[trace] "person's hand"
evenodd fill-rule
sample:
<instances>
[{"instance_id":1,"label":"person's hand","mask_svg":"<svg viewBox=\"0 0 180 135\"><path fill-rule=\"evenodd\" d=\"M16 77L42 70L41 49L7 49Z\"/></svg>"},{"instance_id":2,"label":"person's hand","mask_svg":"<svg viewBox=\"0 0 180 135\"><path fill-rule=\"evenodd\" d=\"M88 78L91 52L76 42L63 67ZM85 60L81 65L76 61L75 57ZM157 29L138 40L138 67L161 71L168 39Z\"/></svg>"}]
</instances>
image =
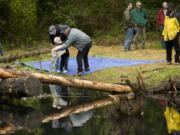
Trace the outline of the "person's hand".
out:
<instances>
[{"instance_id":1,"label":"person's hand","mask_svg":"<svg viewBox=\"0 0 180 135\"><path fill-rule=\"evenodd\" d=\"M59 45L57 46L52 49L51 48L51 53L53 58L56 57L58 57L58 51L60 51L60 50L62 46L63 45Z\"/></svg>"},{"instance_id":2,"label":"person's hand","mask_svg":"<svg viewBox=\"0 0 180 135\"><path fill-rule=\"evenodd\" d=\"M53 58L57 57L58 55L57 51L54 50L54 48L51 50L51 54Z\"/></svg>"},{"instance_id":3,"label":"person's hand","mask_svg":"<svg viewBox=\"0 0 180 135\"><path fill-rule=\"evenodd\" d=\"M62 48L62 45L57 45L59 46L56 46L51 50L58 51Z\"/></svg>"}]
</instances>

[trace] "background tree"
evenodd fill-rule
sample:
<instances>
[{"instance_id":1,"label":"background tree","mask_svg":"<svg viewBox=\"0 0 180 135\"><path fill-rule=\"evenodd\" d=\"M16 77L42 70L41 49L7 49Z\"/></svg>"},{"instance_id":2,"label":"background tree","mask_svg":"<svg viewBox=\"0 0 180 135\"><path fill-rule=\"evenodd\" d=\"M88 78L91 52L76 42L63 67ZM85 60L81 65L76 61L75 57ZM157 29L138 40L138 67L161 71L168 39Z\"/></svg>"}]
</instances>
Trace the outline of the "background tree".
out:
<instances>
[{"instance_id":1,"label":"background tree","mask_svg":"<svg viewBox=\"0 0 180 135\"><path fill-rule=\"evenodd\" d=\"M62 24L67 24L73 27L77 27L81 29L87 33L91 36L95 37L103 35L110 35L113 37L120 35L123 30L123 22L122 17L128 1L120 0L95 0L97 1L91 0L0 0L0 26L13 35L14 38L11 40L17 44L16 41L18 38L18 44L30 44L34 41L48 40L47 31L49 25L61 23ZM148 26L148 31L152 31L152 32L156 31L156 14L159 8L161 7L163 0L151 0L149 1L145 0L141 0L147 10L148 14L149 21ZM179 0L173 0L169 1L176 4L178 9L180 6L178 3ZM134 0L130 0L134 3L137 2Z\"/></svg>"}]
</instances>

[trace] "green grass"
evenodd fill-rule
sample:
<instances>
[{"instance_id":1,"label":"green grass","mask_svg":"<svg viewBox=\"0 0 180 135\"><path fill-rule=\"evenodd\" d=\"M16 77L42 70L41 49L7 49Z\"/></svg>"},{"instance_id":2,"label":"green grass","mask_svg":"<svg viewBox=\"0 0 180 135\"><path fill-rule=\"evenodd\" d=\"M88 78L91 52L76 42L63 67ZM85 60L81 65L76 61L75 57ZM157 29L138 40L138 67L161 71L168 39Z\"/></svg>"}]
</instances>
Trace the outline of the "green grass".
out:
<instances>
[{"instance_id":1,"label":"green grass","mask_svg":"<svg viewBox=\"0 0 180 135\"><path fill-rule=\"evenodd\" d=\"M148 86L152 86L156 85L160 83L164 80L169 78L171 76L175 76L180 75L180 65L168 65L165 63L155 63L157 64L141 65L130 67L121 67L111 68L100 71L95 72L91 74L85 76L79 77L78 78L91 80L96 81L111 83L121 83L125 80L123 79L128 77L132 82L136 82L136 77L137 79L138 72L141 72L145 81L145 82ZM90 56L103 57L121 58L124 59L132 59L153 60L165 60L165 50L160 49L160 46L159 41L149 41L146 46L147 50L138 49L140 50L133 50L132 46L132 51L128 52L123 52L123 48L121 44L109 45L102 46L100 45L94 45L90 52ZM45 54L47 55L41 55L41 56L23 59L20 61L30 61L34 60L39 61L50 58L50 54ZM32 68L21 66L17 66L17 69L19 70L38 71ZM70 51L71 57L75 57L77 53L77 49L71 48ZM18 52L21 54L22 50L15 50L9 52L10 54L8 55L11 55Z\"/></svg>"}]
</instances>

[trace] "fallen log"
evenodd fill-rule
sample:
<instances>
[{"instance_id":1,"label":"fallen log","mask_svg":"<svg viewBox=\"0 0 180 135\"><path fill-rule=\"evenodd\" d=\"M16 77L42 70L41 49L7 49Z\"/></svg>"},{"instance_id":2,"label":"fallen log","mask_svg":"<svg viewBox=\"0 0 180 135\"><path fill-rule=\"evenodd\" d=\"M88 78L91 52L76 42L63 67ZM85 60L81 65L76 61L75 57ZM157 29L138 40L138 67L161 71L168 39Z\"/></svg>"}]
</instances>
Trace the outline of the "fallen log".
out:
<instances>
[{"instance_id":1,"label":"fallen log","mask_svg":"<svg viewBox=\"0 0 180 135\"><path fill-rule=\"evenodd\" d=\"M40 95L42 89L42 85L40 81L36 78L32 76L28 76L30 77L15 78L11 78L5 79L0 82L0 93L2 93L4 95L8 95L18 97L32 96L36 96Z\"/></svg>"},{"instance_id":2,"label":"fallen log","mask_svg":"<svg viewBox=\"0 0 180 135\"><path fill-rule=\"evenodd\" d=\"M48 122L52 120L58 120L58 119L66 117L70 115L79 113L84 112L97 108L109 105L114 103L118 103L120 99L128 99L126 98L130 99L135 97L130 96L132 95L126 94L123 95L121 94L118 95L110 95L110 96L103 99L101 99L85 103L78 105L73 106L71 107L67 107L63 109L63 108L60 110L54 113L49 114L51 115L46 115L42 117L42 122L44 123Z\"/></svg>"},{"instance_id":3,"label":"fallen log","mask_svg":"<svg viewBox=\"0 0 180 135\"><path fill-rule=\"evenodd\" d=\"M157 85L151 88L149 88L150 90L148 91L152 92L157 93L155 92L159 93L161 92L164 93L175 93L175 95L177 94L180 89L180 77L176 76L177 77L173 77L163 81Z\"/></svg>"},{"instance_id":4,"label":"fallen log","mask_svg":"<svg viewBox=\"0 0 180 135\"><path fill-rule=\"evenodd\" d=\"M122 100L119 101L116 106L112 106L112 108L110 112L111 114L112 112L111 116L113 116L118 115L116 116L127 115L129 116L141 114L143 112L144 102L144 97L141 97L139 96L131 100L126 99Z\"/></svg>"},{"instance_id":5,"label":"fallen log","mask_svg":"<svg viewBox=\"0 0 180 135\"><path fill-rule=\"evenodd\" d=\"M45 48L47 49L38 50L34 51L26 52L22 54L18 54L11 56L6 56L0 57L0 63L6 63L15 61L15 60L29 57L36 56L43 54L49 53L50 52L50 48Z\"/></svg>"},{"instance_id":6,"label":"fallen log","mask_svg":"<svg viewBox=\"0 0 180 135\"><path fill-rule=\"evenodd\" d=\"M173 97L173 98L169 96L160 94L158 95L159 94L153 95L146 96L155 100L156 100L160 101L158 102L162 104L167 104L169 101L170 105L172 103L177 105L175 106L180 106L180 96Z\"/></svg>"},{"instance_id":7,"label":"fallen log","mask_svg":"<svg viewBox=\"0 0 180 135\"><path fill-rule=\"evenodd\" d=\"M126 93L131 92L133 91L131 87L129 86L123 85L111 84L99 82L91 81L88 80L74 79L66 77L51 75L39 73L28 72L26 71L22 71L8 70L0 68L0 78L5 79L10 78L14 78L25 77L32 76L38 78L42 83L47 84L52 84L66 86L83 89L87 89L110 92L115 92Z\"/></svg>"}]
</instances>

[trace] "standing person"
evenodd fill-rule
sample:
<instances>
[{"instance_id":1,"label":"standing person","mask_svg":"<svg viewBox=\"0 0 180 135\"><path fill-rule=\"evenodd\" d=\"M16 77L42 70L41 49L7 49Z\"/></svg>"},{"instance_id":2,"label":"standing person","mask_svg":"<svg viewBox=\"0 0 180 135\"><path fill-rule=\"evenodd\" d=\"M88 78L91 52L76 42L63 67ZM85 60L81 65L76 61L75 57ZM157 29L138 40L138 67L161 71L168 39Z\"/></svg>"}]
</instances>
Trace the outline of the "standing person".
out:
<instances>
[{"instance_id":1,"label":"standing person","mask_svg":"<svg viewBox=\"0 0 180 135\"><path fill-rule=\"evenodd\" d=\"M156 20L157 24L157 25L159 28L161 35L162 35L162 33L164 26L164 22L166 14L167 14L168 4L167 2L163 2L162 7L159 11L158 11ZM162 48L165 48L165 43L163 38L162 37L162 36L160 36L161 38L160 41L161 39L161 44Z\"/></svg>"},{"instance_id":2,"label":"standing person","mask_svg":"<svg viewBox=\"0 0 180 135\"><path fill-rule=\"evenodd\" d=\"M69 48L71 46L75 47L78 51L77 56L76 58L78 67L77 70L77 74L75 74L81 76L83 72L83 63L84 61L84 65L85 71L90 71L89 67L88 56L89 51L92 46L92 42L90 37L86 34L80 30L76 28L68 28L70 27L63 29L62 32L65 36L67 39L62 45L58 46L51 51L55 51L62 50Z\"/></svg>"},{"instance_id":3,"label":"standing person","mask_svg":"<svg viewBox=\"0 0 180 135\"><path fill-rule=\"evenodd\" d=\"M51 25L49 28L49 36L51 41L54 47L55 46L60 45L57 43L55 43L55 38L56 40L58 36L62 42L62 43L66 41L66 36L62 33L60 32L64 29L69 28L69 26L65 25ZM69 52L69 50L67 49L65 49L65 53L61 55L61 58L58 58L56 62L56 70L60 70L60 72L67 73L68 69Z\"/></svg>"},{"instance_id":4,"label":"standing person","mask_svg":"<svg viewBox=\"0 0 180 135\"><path fill-rule=\"evenodd\" d=\"M131 10L133 6L131 2L129 3L128 4L128 5L125 11L124 12L124 28L126 32L126 34L124 44L124 51L130 51L131 44L134 34L134 30L133 25L130 14Z\"/></svg>"},{"instance_id":5,"label":"standing person","mask_svg":"<svg viewBox=\"0 0 180 135\"><path fill-rule=\"evenodd\" d=\"M148 21L147 16L146 10L142 8L142 3L138 1L137 3L136 1L136 8L131 11L132 22L133 22L135 29L136 33L134 39L135 49L138 49L138 37L140 33L142 36L142 49L145 49L146 33L146 26Z\"/></svg>"},{"instance_id":6,"label":"standing person","mask_svg":"<svg viewBox=\"0 0 180 135\"><path fill-rule=\"evenodd\" d=\"M166 45L166 56L167 64L172 64L172 50L173 46L175 50L175 63L179 64L180 62L180 53L179 40L180 24L179 26L180 20L180 12L177 11L174 4L173 3L169 3L168 7L167 16L165 18L163 33L162 34L164 38Z\"/></svg>"}]
</instances>

